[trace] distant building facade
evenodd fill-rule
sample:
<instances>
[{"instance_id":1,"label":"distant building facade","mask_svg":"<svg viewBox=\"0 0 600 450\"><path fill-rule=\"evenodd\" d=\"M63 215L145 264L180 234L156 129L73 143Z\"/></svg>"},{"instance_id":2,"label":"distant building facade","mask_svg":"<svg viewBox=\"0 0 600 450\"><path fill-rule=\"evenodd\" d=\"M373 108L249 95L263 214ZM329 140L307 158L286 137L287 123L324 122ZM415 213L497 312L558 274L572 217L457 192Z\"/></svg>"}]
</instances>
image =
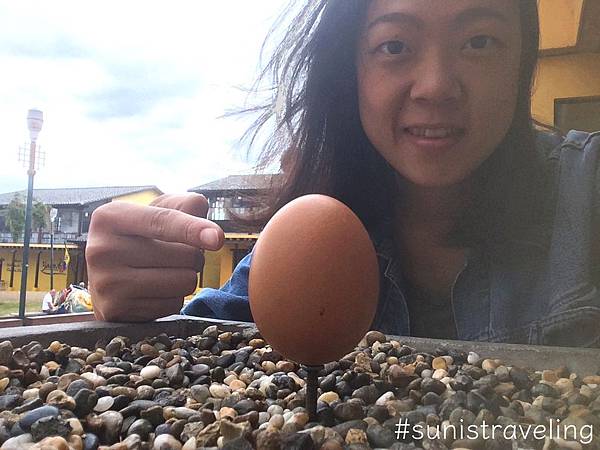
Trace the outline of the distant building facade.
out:
<instances>
[{"instance_id":1,"label":"distant building facade","mask_svg":"<svg viewBox=\"0 0 600 450\"><path fill-rule=\"evenodd\" d=\"M71 283L87 280L85 257L85 246L92 212L101 205L114 201L125 201L141 204L147 204L163 193L155 186L120 186L110 187L43 189L34 189L33 197L48 207L57 209L58 213L54 223L54 249L52 258L50 245L51 235L50 228L46 226L40 231L32 229L29 262L27 290L49 290L51 273L54 272L54 287L60 289ZM0 194L0 289L13 290L20 290L23 242L23 235L15 243L5 223L9 204L18 193L25 202L26 190ZM50 270L52 260L53 270Z\"/></svg>"}]
</instances>

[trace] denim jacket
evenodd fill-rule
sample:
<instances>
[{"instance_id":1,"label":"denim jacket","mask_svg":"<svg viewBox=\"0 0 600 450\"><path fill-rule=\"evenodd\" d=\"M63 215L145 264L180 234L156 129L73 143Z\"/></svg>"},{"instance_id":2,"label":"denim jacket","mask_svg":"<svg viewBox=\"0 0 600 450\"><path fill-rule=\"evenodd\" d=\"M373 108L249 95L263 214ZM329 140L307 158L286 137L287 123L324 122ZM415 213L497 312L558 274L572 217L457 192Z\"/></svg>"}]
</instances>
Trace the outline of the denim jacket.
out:
<instances>
[{"instance_id":1,"label":"denim jacket","mask_svg":"<svg viewBox=\"0 0 600 450\"><path fill-rule=\"evenodd\" d=\"M572 131L563 139L541 133L538 138L538 149L551 176L553 216L548 224L508 243L500 252L492 253L471 248L467 253L466 263L455 279L451 292L451 303L458 340L465 340L572 346L600 346L600 293L598 289L600 278L600 259L596 253L598 221L600 185L598 163L600 148L600 132L590 133ZM400 258L396 255L389 228L384 225L370 233L378 256L380 271L380 298L372 328L389 334L409 336L411 329ZM252 321L248 300L248 275L252 254L248 254L237 266L229 281L219 290L205 288L181 310L183 314L242 321Z\"/></svg>"}]
</instances>

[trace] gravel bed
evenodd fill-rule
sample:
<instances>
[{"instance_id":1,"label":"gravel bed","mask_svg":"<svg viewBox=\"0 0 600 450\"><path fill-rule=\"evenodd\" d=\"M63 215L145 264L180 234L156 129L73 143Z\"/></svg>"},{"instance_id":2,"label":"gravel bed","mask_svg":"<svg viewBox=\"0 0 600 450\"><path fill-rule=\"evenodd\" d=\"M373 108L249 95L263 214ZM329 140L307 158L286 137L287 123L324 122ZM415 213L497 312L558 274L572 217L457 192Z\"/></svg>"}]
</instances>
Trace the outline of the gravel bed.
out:
<instances>
[{"instance_id":1,"label":"gravel bed","mask_svg":"<svg viewBox=\"0 0 600 450\"><path fill-rule=\"evenodd\" d=\"M307 370L284 358L267 345L255 328L232 333L210 325L202 334L181 339L163 334L134 343L125 337L115 337L109 342L98 342L94 350L72 346L56 341L45 348L36 341L15 349L10 341L0 342L0 449L179 449L318 449L327 450L350 449L460 449L489 450L502 449L587 450L600 449L600 374L577 374L562 366L540 371L511 366L498 359L481 359L474 350L470 353L443 348L427 354L371 330L354 352L321 368L318 380L317 421L311 421L305 406Z\"/></svg>"}]
</instances>

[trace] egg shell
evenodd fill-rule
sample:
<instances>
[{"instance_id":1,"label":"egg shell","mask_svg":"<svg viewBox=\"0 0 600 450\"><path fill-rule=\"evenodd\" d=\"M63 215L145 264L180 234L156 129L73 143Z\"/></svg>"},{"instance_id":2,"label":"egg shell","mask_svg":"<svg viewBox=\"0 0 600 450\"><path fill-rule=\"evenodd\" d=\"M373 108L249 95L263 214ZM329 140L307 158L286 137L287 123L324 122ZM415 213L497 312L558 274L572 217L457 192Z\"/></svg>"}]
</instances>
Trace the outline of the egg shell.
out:
<instances>
[{"instance_id":1,"label":"egg shell","mask_svg":"<svg viewBox=\"0 0 600 450\"><path fill-rule=\"evenodd\" d=\"M352 350L369 329L375 315L379 290L379 275L377 258L370 237L358 217L344 203L324 195L312 194L297 198L280 209L266 225L254 247L249 276L249 301L253 318L262 335L273 348L291 360L308 365L318 365L339 359Z\"/></svg>"}]
</instances>

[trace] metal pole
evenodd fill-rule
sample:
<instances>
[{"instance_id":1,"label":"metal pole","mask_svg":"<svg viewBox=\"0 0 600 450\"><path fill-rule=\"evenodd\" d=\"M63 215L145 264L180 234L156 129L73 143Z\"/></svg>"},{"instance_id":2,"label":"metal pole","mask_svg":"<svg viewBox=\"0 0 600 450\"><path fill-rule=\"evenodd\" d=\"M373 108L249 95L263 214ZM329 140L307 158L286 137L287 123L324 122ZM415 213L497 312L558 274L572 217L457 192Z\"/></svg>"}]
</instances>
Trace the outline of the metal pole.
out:
<instances>
[{"instance_id":1,"label":"metal pole","mask_svg":"<svg viewBox=\"0 0 600 450\"><path fill-rule=\"evenodd\" d=\"M53 244L54 238L53 240L54 232L54 222L52 219L51 224L51 250L50 261L51 263L50 268L51 274L50 272L51 277L50 282L50 287L51 291L54 288L53 283L54 272L53 265L54 258L53 257Z\"/></svg>"},{"instance_id":2,"label":"metal pole","mask_svg":"<svg viewBox=\"0 0 600 450\"><path fill-rule=\"evenodd\" d=\"M28 175L28 189L26 209L25 229L23 250L22 273L21 280L19 306L19 319L25 319L25 311L27 284L28 269L29 263L29 253L31 229L32 209L33 185L35 170L35 152L36 142L32 139L30 147L30 157Z\"/></svg>"}]
</instances>

